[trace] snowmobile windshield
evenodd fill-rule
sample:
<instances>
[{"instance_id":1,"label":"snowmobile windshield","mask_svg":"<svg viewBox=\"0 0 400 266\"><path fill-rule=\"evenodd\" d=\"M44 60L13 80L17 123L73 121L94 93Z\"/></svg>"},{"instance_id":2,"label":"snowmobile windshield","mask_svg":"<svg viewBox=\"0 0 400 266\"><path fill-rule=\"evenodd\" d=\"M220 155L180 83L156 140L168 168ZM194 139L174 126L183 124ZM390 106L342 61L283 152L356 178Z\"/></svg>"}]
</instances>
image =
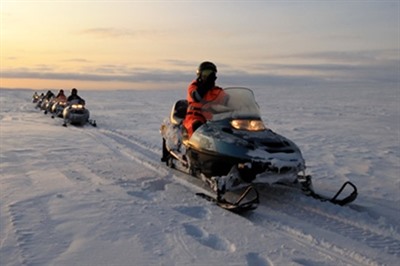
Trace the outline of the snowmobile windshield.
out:
<instances>
[{"instance_id":1,"label":"snowmobile windshield","mask_svg":"<svg viewBox=\"0 0 400 266\"><path fill-rule=\"evenodd\" d=\"M249 118L256 119L260 119L260 114L259 107L256 101L253 93L250 89L246 88L238 87L233 87L224 89L225 94L224 97L220 97L215 101L208 103L204 105L203 110L211 113L210 121L217 121L227 119Z\"/></svg>"}]
</instances>

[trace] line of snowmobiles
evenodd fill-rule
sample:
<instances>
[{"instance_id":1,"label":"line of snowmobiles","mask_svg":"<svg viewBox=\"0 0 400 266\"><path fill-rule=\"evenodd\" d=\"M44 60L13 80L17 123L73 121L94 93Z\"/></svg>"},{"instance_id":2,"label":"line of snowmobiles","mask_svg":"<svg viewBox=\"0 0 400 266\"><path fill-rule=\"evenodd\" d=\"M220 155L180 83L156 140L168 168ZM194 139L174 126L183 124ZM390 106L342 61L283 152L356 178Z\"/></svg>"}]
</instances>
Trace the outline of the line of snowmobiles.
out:
<instances>
[{"instance_id":1,"label":"line of snowmobiles","mask_svg":"<svg viewBox=\"0 0 400 266\"><path fill-rule=\"evenodd\" d=\"M261 118L259 107L251 90L247 88L237 87L223 89L229 98L224 104L213 102L207 103L203 108L212 113L212 118L198 128L189 139L182 124L185 117L188 104L187 100L179 100L174 103L169 117L163 121L160 130L162 138L163 152L162 160L167 166L178 170L200 179L210 188L213 194L198 193L198 195L212 202L225 209L238 213L256 209L259 203L259 194L256 187L265 184L274 185L278 184L298 188L306 195L322 201L327 201L340 205L345 205L355 200L358 194L356 186L350 182L345 182L333 198L319 194L313 189L312 178L305 173L306 165L299 147L292 141L266 127ZM349 193L345 196L341 195Z\"/></svg>"},{"instance_id":2,"label":"line of snowmobiles","mask_svg":"<svg viewBox=\"0 0 400 266\"><path fill-rule=\"evenodd\" d=\"M46 114L51 113L51 118L56 118L54 117L62 118L64 122L62 124L65 128L69 124L77 126L83 126L88 123L96 128L97 124L95 120L90 119L90 114L89 110L85 106L85 102L82 100L75 100L70 102L58 100L50 90L45 94L39 95L35 92L32 97L32 102L36 104L35 108L42 110Z\"/></svg>"}]
</instances>

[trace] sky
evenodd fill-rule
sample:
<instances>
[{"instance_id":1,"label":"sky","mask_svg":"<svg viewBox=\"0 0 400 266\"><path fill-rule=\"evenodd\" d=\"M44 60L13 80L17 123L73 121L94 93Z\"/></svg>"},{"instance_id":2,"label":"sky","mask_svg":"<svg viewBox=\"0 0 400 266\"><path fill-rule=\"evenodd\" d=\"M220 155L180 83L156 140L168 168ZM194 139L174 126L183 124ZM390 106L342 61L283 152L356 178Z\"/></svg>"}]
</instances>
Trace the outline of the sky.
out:
<instances>
[{"instance_id":1,"label":"sky","mask_svg":"<svg viewBox=\"0 0 400 266\"><path fill-rule=\"evenodd\" d=\"M58 0L38 1L0 0L0 54L0 88L24 88L43 89L52 88L111 89L160 89L185 88L195 77L197 66L203 61L213 61L218 67L217 83L221 86L242 86L260 88L264 86L311 86L332 87L339 86L400 87L400 1L250 1L173 1L136 1L130 0L90 1Z\"/></svg>"}]
</instances>

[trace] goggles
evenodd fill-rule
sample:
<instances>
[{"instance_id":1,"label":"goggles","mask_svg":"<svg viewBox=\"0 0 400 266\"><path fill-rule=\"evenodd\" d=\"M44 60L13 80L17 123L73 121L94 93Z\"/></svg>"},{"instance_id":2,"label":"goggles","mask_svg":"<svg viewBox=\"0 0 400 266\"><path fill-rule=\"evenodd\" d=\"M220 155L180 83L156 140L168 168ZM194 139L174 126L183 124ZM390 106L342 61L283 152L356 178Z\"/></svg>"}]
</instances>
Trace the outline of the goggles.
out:
<instances>
[{"instance_id":1,"label":"goggles","mask_svg":"<svg viewBox=\"0 0 400 266\"><path fill-rule=\"evenodd\" d=\"M211 73L215 73L216 72L210 69L206 69L200 72L202 80L203 79L207 79L207 78Z\"/></svg>"}]
</instances>

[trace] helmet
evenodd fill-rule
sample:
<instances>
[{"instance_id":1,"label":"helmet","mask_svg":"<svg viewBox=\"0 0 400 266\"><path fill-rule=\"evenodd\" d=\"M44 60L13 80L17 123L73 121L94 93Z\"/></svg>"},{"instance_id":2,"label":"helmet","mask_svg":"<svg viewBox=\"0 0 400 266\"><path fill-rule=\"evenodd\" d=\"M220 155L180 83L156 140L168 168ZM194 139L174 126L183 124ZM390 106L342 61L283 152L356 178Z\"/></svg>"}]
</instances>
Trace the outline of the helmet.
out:
<instances>
[{"instance_id":1,"label":"helmet","mask_svg":"<svg viewBox=\"0 0 400 266\"><path fill-rule=\"evenodd\" d=\"M77 93L77 89L75 88L73 88L71 92L71 94L76 95Z\"/></svg>"},{"instance_id":2,"label":"helmet","mask_svg":"<svg viewBox=\"0 0 400 266\"><path fill-rule=\"evenodd\" d=\"M215 64L211 62L207 61L203 61L205 62L202 62L199 66L197 70L197 76L199 77L204 70L211 70L213 72L217 73L217 68Z\"/></svg>"}]
</instances>

